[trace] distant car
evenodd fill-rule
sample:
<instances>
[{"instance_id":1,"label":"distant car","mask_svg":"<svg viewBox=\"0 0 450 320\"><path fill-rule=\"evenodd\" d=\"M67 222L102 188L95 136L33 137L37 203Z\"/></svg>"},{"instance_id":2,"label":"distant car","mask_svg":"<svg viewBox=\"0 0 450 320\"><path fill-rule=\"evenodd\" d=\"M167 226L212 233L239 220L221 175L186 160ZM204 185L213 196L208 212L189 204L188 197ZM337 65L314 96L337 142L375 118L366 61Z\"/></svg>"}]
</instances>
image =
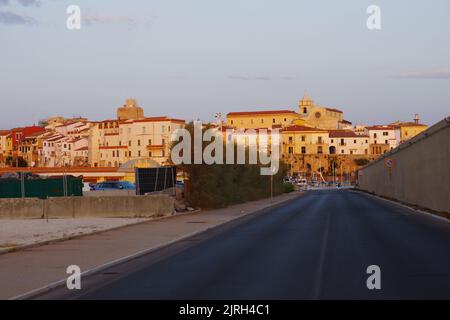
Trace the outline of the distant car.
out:
<instances>
[{"instance_id":1,"label":"distant car","mask_svg":"<svg viewBox=\"0 0 450 320\"><path fill-rule=\"evenodd\" d=\"M96 184L92 186L92 190L95 191L116 190L131 190L136 189L135 185L132 183L125 181L107 181L109 182L104 182Z\"/></svg>"}]
</instances>

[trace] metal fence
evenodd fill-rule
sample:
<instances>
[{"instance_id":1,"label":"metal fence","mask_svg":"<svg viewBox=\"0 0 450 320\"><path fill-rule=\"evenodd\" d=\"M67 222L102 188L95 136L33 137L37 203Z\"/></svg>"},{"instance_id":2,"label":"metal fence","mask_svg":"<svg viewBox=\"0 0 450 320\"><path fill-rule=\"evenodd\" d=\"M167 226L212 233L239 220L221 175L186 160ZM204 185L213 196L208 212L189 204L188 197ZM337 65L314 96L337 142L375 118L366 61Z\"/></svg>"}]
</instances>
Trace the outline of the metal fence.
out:
<instances>
[{"instance_id":1,"label":"metal fence","mask_svg":"<svg viewBox=\"0 0 450 320\"><path fill-rule=\"evenodd\" d=\"M177 171L175 166L167 166L169 167L145 168L135 168L136 194L139 195L144 195L150 193L166 190L171 188L175 190L176 178Z\"/></svg>"}]
</instances>

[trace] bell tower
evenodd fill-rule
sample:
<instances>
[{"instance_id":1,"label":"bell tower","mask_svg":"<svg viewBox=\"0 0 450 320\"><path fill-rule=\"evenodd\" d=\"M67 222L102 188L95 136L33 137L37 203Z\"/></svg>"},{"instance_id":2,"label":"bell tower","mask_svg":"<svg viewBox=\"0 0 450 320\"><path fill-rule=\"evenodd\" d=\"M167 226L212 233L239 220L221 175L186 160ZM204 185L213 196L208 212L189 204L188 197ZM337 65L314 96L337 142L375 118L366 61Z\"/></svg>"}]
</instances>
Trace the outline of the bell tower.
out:
<instances>
[{"instance_id":1,"label":"bell tower","mask_svg":"<svg viewBox=\"0 0 450 320\"><path fill-rule=\"evenodd\" d=\"M314 104L306 91L302 98L299 102L298 105L299 113L303 115L307 115L311 110Z\"/></svg>"},{"instance_id":2,"label":"bell tower","mask_svg":"<svg viewBox=\"0 0 450 320\"><path fill-rule=\"evenodd\" d=\"M307 115L310 111L313 106L313 101L309 96L307 92L306 91L303 97L299 102L299 113L303 115Z\"/></svg>"}]
</instances>

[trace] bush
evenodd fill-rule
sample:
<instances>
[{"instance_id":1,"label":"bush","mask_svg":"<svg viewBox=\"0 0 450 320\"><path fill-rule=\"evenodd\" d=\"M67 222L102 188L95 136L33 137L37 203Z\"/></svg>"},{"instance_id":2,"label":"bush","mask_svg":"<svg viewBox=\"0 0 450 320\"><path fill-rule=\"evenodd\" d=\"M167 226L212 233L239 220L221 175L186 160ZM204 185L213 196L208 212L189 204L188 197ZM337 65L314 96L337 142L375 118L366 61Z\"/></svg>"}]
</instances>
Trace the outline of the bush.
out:
<instances>
[{"instance_id":1,"label":"bush","mask_svg":"<svg viewBox=\"0 0 450 320\"><path fill-rule=\"evenodd\" d=\"M283 185L284 193L290 193L294 191L294 186L293 184L289 182L285 182Z\"/></svg>"},{"instance_id":2,"label":"bush","mask_svg":"<svg viewBox=\"0 0 450 320\"><path fill-rule=\"evenodd\" d=\"M370 163L370 160L365 158L357 158L359 159L354 159L354 163L359 166L364 166Z\"/></svg>"},{"instance_id":3,"label":"bush","mask_svg":"<svg viewBox=\"0 0 450 320\"><path fill-rule=\"evenodd\" d=\"M278 173L271 178L270 176L262 176L260 170L262 165L256 164L215 164L211 165L201 164L184 164L179 167L187 176L185 195L186 199L190 206L207 209L224 207L229 205L270 197L271 193L271 180L273 183L273 195L278 195L285 192L283 181L287 168L285 164L281 162ZM185 128L191 131L191 139L194 137L192 124L188 124ZM202 145L204 149L207 144ZM224 151L224 158L227 153Z\"/></svg>"}]
</instances>

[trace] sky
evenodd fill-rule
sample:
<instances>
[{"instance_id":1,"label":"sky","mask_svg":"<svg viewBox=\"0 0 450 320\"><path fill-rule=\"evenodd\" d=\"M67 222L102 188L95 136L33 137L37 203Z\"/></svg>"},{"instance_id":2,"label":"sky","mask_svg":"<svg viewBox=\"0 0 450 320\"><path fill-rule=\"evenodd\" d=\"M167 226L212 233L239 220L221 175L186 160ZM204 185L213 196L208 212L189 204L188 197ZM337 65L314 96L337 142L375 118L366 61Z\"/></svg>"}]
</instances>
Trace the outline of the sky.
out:
<instances>
[{"instance_id":1,"label":"sky","mask_svg":"<svg viewBox=\"0 0 450 320\"><path fill-rule=\"evenodd\" d=\"M217 112L282 109L297 110L298 101L306 91L317 104L344 110L344 118L358 124L383 124L398 120L411 121L417 112L423 122L430 125L450 115L450 1L375 0L311 1L289 0L90 0L0 0L0 130L31 124L50 116L83 116L93 120L113 119L117 108L129 97L136 98L147 116L163 116L210 121ZM368 5L378 5L381 10L381 30L369 30L366 25ZM81 10L82 24L80 30L67 30L68 5L78 5Z\"/></svg>"}]
</instances>

